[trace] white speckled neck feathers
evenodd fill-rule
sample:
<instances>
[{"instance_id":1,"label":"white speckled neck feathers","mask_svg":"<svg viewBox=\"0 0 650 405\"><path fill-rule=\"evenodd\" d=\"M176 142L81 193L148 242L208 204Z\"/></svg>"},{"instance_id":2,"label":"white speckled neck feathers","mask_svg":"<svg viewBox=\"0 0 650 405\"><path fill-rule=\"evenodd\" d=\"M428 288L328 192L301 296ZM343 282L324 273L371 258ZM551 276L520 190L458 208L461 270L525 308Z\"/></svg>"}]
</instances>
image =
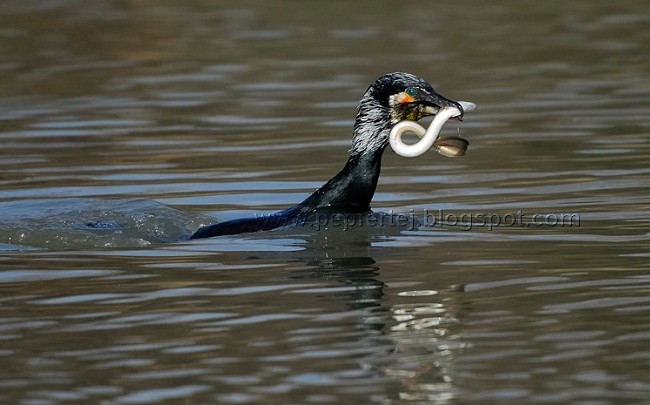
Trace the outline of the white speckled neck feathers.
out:
<instances>
[{"instance_id":1,"label":"white speckled neck feathers","mask_svg":"<svg viewBox=\"0 0 650 405\"><path fill-rule=\"evenodd\" d=\"M351 156L358 156L367 153L373 154L378 151L383 151L388 144L390 130L392 126L388 107L381 104L374 96L372 87L364 95L360 103L357 116L355 121L353 138L350 153Z\"/></svg>"}]
</instances>

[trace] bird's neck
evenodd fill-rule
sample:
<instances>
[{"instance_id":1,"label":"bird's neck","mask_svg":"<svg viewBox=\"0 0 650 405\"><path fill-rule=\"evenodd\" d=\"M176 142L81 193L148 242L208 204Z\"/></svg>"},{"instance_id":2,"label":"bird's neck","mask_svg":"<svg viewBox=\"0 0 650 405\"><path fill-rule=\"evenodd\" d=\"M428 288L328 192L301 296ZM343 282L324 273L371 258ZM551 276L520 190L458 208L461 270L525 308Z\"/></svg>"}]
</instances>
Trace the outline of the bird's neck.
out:
<instances>
[{"instance_id":1,"label":"bird's neck","mask_svg":"<svg viewBox=\"0 0 650 405\"><path fill-rule=\"evenodd\" d=\"M383 149L372 152L358 155L351 155L345 166L340 172L299 205L310 210L330 208L340 212L364 212L370 210L370 203L374 194L380 173Z\"/></svg>"},{"instance_id":2,"label":"bird's neck","mask_svg":"<svg viewBox=\"0 0 650 405\"><path fill-rule=\"evenodd\" d=\"M369 210L380 173L381 159L383 152L388 145L388 138L391 124L388 110L382 106L367 92L364 96L360 104L355 122L353 139L349 159L341 171L318 190L299 205L300 210L312 210L324 208L330 208L338 212L364 212Z\"/></svg>"},{"instance_id":3,"label":"bird's neck","mask_svg":"<svg viewBox=\"0 0 650 405\"><path fill-rule=\"evenodd\" d=\"M351 156L379 152L380 154L385 149L389 141L389 135L391 127L391 120L389 111L366 93L360 103L357 116L355 120L354 131L351 150Z\"/></svg>"}]
</instances>

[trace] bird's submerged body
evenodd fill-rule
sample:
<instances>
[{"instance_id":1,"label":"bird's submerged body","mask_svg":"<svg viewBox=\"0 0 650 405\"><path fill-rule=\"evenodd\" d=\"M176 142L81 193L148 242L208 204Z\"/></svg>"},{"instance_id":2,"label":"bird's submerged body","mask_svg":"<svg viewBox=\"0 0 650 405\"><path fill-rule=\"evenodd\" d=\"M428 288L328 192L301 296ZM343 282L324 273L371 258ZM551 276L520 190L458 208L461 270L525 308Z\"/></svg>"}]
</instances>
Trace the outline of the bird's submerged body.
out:
<instances>
[{"instance_id":1,"label":"bird's submerged body","mask_svg":"<svg viewBox=\"0 0 650 405\"><path fill-rule=\"evenodd\" d=\"M349 159L343 169L320 188L298 205L273 214L249 218L238 219L207 226L199 229L190 239L196 239L269 230L294 224L323 213L331 214L342 213L364 213L370 211L370 203L375 191L380 173L382 155L389 143L389 134L393 126L402 120L417 120L428 115L435 115L441 108L449 106L457 108L462 113L463 109L458 103L438 95L426 81L413 75L405 73L391 73L381 77L367 89L360 103L354 127L352 146Z\"/></svg>"}]
</instances>

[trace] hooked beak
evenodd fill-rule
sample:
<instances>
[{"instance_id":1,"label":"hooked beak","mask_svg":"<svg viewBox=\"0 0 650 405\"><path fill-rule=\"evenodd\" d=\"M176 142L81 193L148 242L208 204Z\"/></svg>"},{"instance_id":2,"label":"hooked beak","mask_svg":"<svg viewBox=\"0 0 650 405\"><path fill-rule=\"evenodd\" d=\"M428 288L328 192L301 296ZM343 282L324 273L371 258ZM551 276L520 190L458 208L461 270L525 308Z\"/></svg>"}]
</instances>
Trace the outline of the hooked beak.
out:
<instances>
[{"instance_id":1,"label":"hooked beak","mask_svg":"<svg viewBox=\"0 0 650 405\"><path fill-rule=\"evenodd\" d=\"M424 107L423 112L427 115L436 115L442 108L449 107L454 107L460 111L460 115L453 117L462 121L463 115L467 109L471 111L469 104L473 103L457 102L446 98L436 92L428 93L423 92L418 98Z\"/></svg>"}]
</instances>

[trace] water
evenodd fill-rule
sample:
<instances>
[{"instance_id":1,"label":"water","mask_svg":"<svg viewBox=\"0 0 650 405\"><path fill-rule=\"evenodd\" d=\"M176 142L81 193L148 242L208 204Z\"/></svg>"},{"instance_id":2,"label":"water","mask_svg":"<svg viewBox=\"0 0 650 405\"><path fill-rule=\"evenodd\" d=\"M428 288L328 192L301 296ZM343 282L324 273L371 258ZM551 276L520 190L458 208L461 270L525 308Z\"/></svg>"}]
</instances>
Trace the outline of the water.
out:
<instances>
[{"instance_id":1,"label":"water","mask_svg":"<svg viewBox=\"0 0 650 405\"><path fill-rule=\"evenodd\" d=\"M650 335L650 212L648 39L646 4L639 1L522 3L510 1L400 4L260 2L100 2L8 0L0 4L0 154L0 402L9 404L114 403L450 403L641 402L649 397ZM338 171L345 161L356 105L365 88L379 75L400 69L426 77L444 96L476 102L480 109L445 130L471 140L467 156L453 160L434 154L406 160L387 151L373 208L408 218L444 220L413 228L408 223L369 227L316 229L305 227L256 234L177 242L204 223L275 211L298 202Z\"/></svg>"}]
</instances>

